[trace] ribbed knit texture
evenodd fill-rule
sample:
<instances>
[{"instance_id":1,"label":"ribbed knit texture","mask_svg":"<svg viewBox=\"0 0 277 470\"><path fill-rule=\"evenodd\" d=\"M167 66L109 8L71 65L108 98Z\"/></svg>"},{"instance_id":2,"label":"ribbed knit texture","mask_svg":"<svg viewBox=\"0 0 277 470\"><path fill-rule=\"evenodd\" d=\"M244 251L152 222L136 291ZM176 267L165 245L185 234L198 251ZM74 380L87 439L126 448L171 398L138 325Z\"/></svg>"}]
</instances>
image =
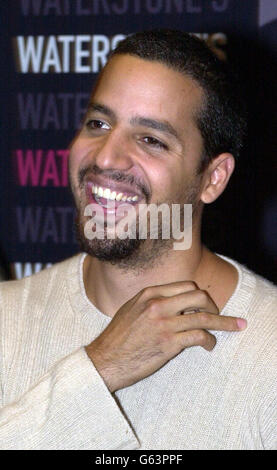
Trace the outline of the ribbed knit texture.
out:
<instances>
[{"instance_id":1,"label":"ribbed knit texture","mask_svg":"<svg viewBox=\"0 0 277 470\"><path fill-rule=\"evenodd\" d=\"M213 332L218 340L213 352L208 352L199 346L186 349L149 377L112 395L85 352L84 347L100 334L112 319L96 309L86 296L82 277L83 253L28 278L0 284L0 449L235 449L277 449L277 288L231 259L224 257L237 268L239 276L238 286L220 314L247 318L248 328L241 332Z\"/></svg>"}]
</instances>

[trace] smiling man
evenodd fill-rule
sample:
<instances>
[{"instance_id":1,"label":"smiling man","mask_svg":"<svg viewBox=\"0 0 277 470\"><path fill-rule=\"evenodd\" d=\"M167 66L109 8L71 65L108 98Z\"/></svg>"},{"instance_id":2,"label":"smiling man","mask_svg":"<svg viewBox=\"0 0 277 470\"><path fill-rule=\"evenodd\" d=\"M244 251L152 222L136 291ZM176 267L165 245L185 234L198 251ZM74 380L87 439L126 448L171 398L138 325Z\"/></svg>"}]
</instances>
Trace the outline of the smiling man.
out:
<instances>
[{"instance_id":1,"label":"smiling man","mask_svg":"<svg viewBox=\"0 0 277 470\"><path fill-rule=\"evenodd\" d=\"M211 253L200 241L201 219L204 206L218 198L227 185L242 143L245 123L236 85L225 68L201 41L185 33L164 30L134 34L121 42L102 71L93 91L83 125L70 148L70 179L78 214L76 222L82 253L30 278L1 284L1 377L0 448L12 449L277 449L276 377L277 373L277 292L274 286L231 259ZM188 205L192 208L191 247L185 250L174 250L174 236L164 239L158 226L158 238L139 238L137 229L139 210L142 204L171 207L176 205L182 209ZM122 236L123 229L111 238L108 216L113 216L116 228L121 224L126 204L132 208L136 238ZM93 211L102 211L105 220L101 237L87 222Z\"/></svg>"}]
</instances>

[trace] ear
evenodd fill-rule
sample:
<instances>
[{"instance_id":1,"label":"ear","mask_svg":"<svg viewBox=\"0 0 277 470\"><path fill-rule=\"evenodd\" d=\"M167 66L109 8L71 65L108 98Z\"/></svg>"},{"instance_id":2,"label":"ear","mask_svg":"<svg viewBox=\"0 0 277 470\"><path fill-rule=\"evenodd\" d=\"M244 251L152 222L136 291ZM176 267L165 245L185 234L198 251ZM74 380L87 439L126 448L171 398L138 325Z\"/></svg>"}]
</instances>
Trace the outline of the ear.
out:
<instances>
[{"instance_id":1,"label":"ear","mask_svg":"<svg viewBox=\"0 0 277 470\"><path fill-rule=\"evenodd\" d=\"M229 153L223 153L216 157L209 165L205 172L204 181L204 186L201 195L201 199L203 203L208 204L214 202L222 193L226 187L235 167L235 161L233 155Z\"/></svg>"}]
</instances>

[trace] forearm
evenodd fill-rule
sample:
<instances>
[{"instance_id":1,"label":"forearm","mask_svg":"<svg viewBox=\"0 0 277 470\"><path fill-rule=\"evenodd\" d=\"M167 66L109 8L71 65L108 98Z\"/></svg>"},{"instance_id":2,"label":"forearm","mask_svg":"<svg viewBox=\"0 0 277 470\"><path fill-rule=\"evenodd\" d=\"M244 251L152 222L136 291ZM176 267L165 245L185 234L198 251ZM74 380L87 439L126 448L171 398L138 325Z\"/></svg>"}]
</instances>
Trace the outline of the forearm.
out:
<instances>
[{"instance_id":1,"label":"forearm","mask_svg":"<svg viewBox=\"0 0 277 470\"><path fill-rule=\"evenodd\" d=\"M58 363L30 390L22 396L20 400L5 407L0 410L0 449L134 449L139 445L131 429L102 379L82 348Z\"/></svg>"}]
</instances>

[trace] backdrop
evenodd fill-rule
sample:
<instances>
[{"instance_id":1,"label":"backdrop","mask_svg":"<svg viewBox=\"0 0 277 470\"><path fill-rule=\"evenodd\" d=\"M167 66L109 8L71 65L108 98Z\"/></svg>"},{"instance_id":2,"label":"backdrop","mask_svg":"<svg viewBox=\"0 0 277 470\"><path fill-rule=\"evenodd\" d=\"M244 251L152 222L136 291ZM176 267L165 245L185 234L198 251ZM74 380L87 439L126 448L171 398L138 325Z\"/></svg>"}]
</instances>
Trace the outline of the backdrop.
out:
<instances>
[{"instance_id":1,"label":"backdrop","mask_svg":"<svg viewBox=\"0 0 277 470\"><path fill-rule=\"evenodd\" d=\"M268 278L277 281L277 193L275 181L277 173L276 140L277 16L277 0L29 0L10 0L1 3L1 29L3 33L1 48L2 82L0 180L1 199L0 224L0 243L1 257L15 277L19 278L72 255L78 251L73 232L74 209L67 181L68 146L74 135L84 114L89 94L98 73L105 63L108 52L125 36L136 31L160 27L173 28L195 33L206 40L222 59L230 61L240 74L250 114L248 140L229 187L222 197L206 209L203 228L203 240L212 250L233 257Z\"/></svg>"}]
</instances>

